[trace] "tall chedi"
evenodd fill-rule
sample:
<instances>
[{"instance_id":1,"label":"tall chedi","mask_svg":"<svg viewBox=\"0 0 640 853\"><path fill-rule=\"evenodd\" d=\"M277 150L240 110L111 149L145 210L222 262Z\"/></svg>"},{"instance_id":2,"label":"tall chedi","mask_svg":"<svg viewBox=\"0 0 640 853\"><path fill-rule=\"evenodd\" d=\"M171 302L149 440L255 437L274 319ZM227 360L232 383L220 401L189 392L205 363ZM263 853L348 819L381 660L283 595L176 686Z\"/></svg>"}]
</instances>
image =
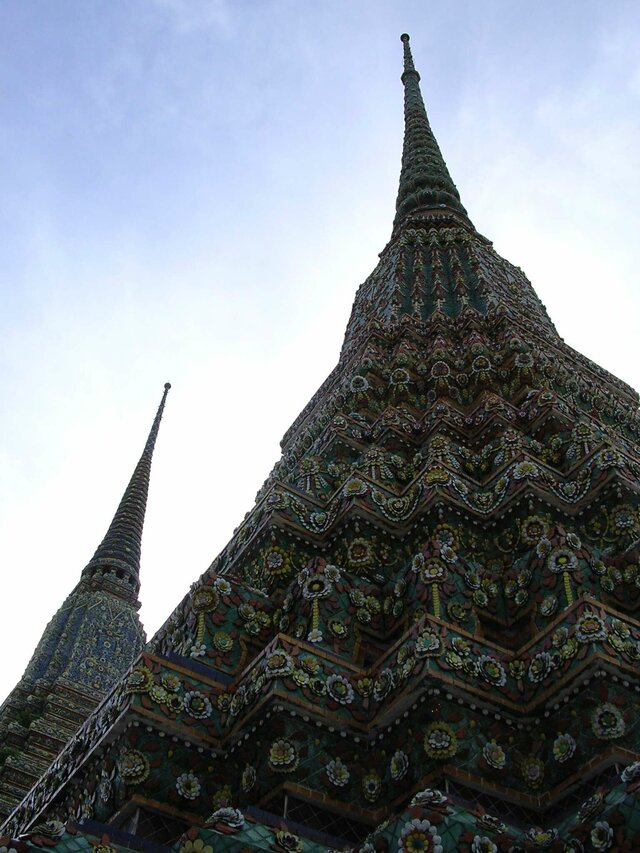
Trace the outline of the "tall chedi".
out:
<instances>
[{"instance_id":1,"label":"tall chedi","mask_svg":"<svg viewBox=\"0 0 640 853\"><path fill-rule=\"evenodd\" d=\"M145 646L145 635L137 614L140 604L138 600L141 538L146 507L152 456L169 387L167 383L145 447L105 537L81 575L80 580L47 626L21 679L0 708L0 817L4 818L20 801L102 699L130 667Z\"/></svg>"},{"instance_id":2,"label":"tall chedi","mask_svg":"<svg viewBox=\"0 0 640 853\"><path fill-rule=\"evenodd\" d=\"M24 834L24 844L73 851L97 845L101 852L169 848L175 851L395 851L640 850L640 816L635 789L640 781L638 691L640 573L638 398L634 391L563 343L524 274L499 256L468 219L427 119L407 39L404 35L405 142L393 233L374 271L358 290L339 363L284 437L281 458L232 540L173 613L137 663L65 749L11 817L4 831Z\"/></svg>"}]
</instances>

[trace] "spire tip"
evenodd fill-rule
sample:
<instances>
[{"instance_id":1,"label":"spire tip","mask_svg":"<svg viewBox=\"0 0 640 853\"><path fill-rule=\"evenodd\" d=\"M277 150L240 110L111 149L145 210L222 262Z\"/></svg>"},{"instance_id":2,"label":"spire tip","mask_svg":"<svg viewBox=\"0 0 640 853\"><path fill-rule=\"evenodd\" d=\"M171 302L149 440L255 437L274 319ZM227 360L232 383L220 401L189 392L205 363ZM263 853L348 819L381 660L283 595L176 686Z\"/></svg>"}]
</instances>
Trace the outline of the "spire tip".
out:
<instances>
[{"instance_id":1,"label":"spire tip","mask_svg":"<svg viewBox=\"0 0 640 853\"><path fill-rule=\"evenodd\" d=\"M140 549L148 492L152 457L167 396L172 383L166 382L164 386L164 392L158 408L142 454L105 537L83 572L83 577L92 577L103 572L104 566L118 566L127 572L135 596L139 590Z\"/></svg>"},{"instance_id":2,"label":"spire tip","mask_svg":"<svg viewBox=\"0 0 640 853\"><path fill-rule=\"evenodd\" d=\"M405 130L400 181L394 224L394 234L408 214L423 209L448 207L466 217L466 212L460 201L459 194L452 180L430 126L420 90L420 74L415 68L410 45L410 37L406 32L400 36L403 46L403 70L401 78L404 87L405 113Z\"/></svg>"}]
</instances>

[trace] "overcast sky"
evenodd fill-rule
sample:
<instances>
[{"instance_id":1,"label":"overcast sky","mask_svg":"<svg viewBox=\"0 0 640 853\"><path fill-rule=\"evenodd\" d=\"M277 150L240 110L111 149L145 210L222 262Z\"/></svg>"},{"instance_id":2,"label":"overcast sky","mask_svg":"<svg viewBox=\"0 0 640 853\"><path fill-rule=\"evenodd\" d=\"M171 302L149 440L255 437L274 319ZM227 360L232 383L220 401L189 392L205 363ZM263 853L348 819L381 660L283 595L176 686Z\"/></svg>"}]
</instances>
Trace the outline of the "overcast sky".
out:
<instances>
[{"instance_id":1,"label":"overcast sky","mask_svg":"<svg viewBox=\"0 0 640 853\"><path fill-rule=\"evenodd\" d=\"M279 455L279 439L336 362L356 286L369 274L390 234L402 144L401 32L408 30L431 122L471 219L504 256L524 269L567 342L636 387L640 387L637 335L640 313L636 254L640 231L640 2L538 0L406 0L260 0L5 0L0 5L0 384L1 696L16 684L48 619L74 585L104 534L143 446L166 379L173 383L156 449L143 545L142 618L150 635L225 544Z\"/></svg>"}]
</instances>

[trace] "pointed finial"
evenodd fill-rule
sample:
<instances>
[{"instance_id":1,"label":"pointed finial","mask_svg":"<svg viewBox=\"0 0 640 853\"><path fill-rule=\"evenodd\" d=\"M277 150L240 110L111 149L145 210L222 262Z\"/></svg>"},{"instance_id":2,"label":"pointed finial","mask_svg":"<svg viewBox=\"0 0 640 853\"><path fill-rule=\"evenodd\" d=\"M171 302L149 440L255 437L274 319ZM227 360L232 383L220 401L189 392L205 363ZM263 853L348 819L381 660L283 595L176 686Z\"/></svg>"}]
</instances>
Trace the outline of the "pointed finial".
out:
<instances>
[{"instance_id":1,"label":"pointed finial","mask_svg":"<svg viewBox=\"0 0 640 853\"><path fill-rule=\"evenodd\" d=\"M407 33L403 33L400 38L403 43L404 61L404 72L402 76L402 79L404 83L404 74L411 72L416 75L418 81L420 80L420 76L415 68L409 43L411 39Z\"/></svg>"},{"instance_id":2,"label":"pointed finial","mask_svg":"<svg viewBox=\"0 0 640 853\"><path fill-rule=\"evenodd\" d=\"M405 33L400 37L403 44L404 68L401 78L405 92L404 106L405 128L401 171L394 226L395 234L407 215L420 209L449 208L466 217L466 213L429 124L420 89L420 75L415 68L409 42L409 35Z\"/></svg>"},{"instance_id":3,"label":"pointed finial","mask_svg":"<svg viewBox=\"0 0 640 853\"><path fill-rule=\"evenodd\" d=\"M83 571L83 578L95 579L106 574L114 576L129 587L135 597L139 588L139 577L141 542L148 492L152 457L167 397L171 384L167 382L142 454L123 496L106 535L91 560Z\"/></svg>"},{"instance_id":4,"label":"pointed finial","mask_svg":"<svg viewBox=\"0 0 640 853\"><path fill-rule=\"evenodd\" d=\"M145 447L143 454L152 454L157 436L168 393L171 387L171 383L167 382L164 385L164 391L151 429Z\"/></svg>"}]
</instances>

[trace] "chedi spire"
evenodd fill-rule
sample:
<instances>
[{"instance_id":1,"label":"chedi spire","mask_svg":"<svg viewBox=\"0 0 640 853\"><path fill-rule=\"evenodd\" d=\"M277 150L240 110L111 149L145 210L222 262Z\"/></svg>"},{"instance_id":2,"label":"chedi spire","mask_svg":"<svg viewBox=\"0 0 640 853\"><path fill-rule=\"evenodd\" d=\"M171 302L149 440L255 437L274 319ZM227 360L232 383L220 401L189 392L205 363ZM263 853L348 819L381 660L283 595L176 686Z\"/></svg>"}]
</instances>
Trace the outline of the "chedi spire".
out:
<instances>
[{"instance_id":1,"label":"chedi spire","mask_svg":"<svg viewBox=\"0 0 640 853\"><path fill-rule=\"evenodd\" d=\"M414 65L409 42L409 35L403 34L401 38L404 50L404 70L401 78L404 86L404 114L405 128L401 171L394 224L394 233L408 214L421 209L439 207L447 207L466 217L466 211L460 200L459 192L452 180L437 142L430 126L420 88L420 76Z\"/></svg>"},{"instance_id":2,"label":"chedi spire","mask_svg":"<svg viewBox=\"0 0 640 853\"><path fill-rule=\"evenodd\" d=\"M171 385L167 382L164 387L164 392L142 454L107 532L91 560L83 571L83 578L96 579L107 574L127 582L137 595L140 586L139 577L142 531L144 522L149 485L152 457L167 396Z\"/></svg>"},{"instance_id":3,"label":"chedi spire","mask_svg":"<svg viewBox=\"0 0 640 853\"><path fill-rule=\"evenodd\" d=\"M128 669L143 649L146 637L138 616L140 547L149 483L152 456L169 387L167 383L144 449L105 537L82 574L80 581L62 603L47 626L22 677L0 708L0 821L13 809L108 691Z\"/></svg>"}]
</instances>

